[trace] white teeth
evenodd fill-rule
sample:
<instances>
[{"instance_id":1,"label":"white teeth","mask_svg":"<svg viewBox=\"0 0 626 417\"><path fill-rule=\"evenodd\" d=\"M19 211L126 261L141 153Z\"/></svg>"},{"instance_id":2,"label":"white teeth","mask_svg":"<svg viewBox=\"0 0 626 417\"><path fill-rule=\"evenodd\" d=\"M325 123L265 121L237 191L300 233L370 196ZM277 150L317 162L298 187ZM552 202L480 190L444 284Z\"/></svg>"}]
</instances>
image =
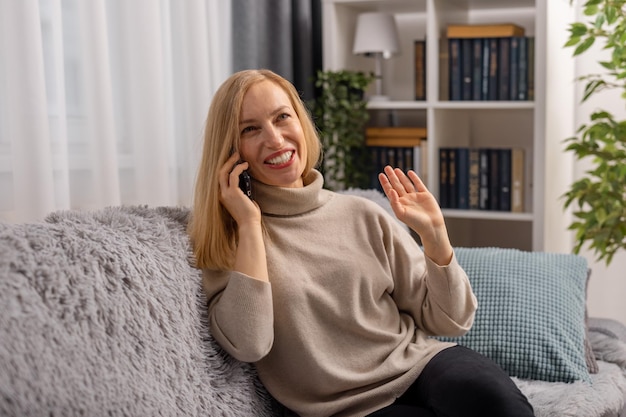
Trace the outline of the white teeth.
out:
<instances>
[{"instance_id":1,"label":"white teeth","mask_svg":"<svg viewBox=\"0 0 626 417\"><path fill-rule=\"evenodd\" d=\"M276 165L284 163L290 160L293 154L293 151L289 151L267 161L267 163L274 165Z\"/></svg>"}]
</instances>

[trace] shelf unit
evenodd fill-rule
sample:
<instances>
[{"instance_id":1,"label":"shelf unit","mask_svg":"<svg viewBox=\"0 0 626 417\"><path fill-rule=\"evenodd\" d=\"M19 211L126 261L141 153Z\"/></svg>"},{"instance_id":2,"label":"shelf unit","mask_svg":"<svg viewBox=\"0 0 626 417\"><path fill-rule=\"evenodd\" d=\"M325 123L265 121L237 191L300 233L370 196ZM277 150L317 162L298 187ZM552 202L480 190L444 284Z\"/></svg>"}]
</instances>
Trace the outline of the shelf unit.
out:
<instances>
[{"instance_id":1,"label":"shelf unit","mask_svg":"<svg viewBox=\"0 0 626 417\"><path fill-rule=\"evenodd\" d=\"M427 186L438 197L438 148L448 146L495 147L523 147L525 151L525 168L524 211L520 213L474 210L444 210L452 242L456 246L490 246L511 247L527 250L543 250L545 241L544 232L545 211L555 205L551 200L547 207L543 198L546 187L546 151L555 144L546 142L546 87L548 52L547 21L568 7L567 2L559 1L558 10L546 0L446 0L323 0L323 56L325 69L374 71L374 59L351 54L357 15L368 11L387 11L395 15L400 37L401 53L383 63L383 92L390 97L390 101L369 101L368 106L374 124L418 125L428 127L428 163ZM444 33L448 24L477 24L511 22L525 28L525 35L535 37L535 101L448 101L447 86L447 40ZM427 101L413 101L414 81L413 42L418 39L426 40L426 78ZM573 88L568 80L563 88L571 95ZM555 140L560 141L569 133L568 128ZM568 23L559 22L561 29Z\"/></svg>"}]
</instances>

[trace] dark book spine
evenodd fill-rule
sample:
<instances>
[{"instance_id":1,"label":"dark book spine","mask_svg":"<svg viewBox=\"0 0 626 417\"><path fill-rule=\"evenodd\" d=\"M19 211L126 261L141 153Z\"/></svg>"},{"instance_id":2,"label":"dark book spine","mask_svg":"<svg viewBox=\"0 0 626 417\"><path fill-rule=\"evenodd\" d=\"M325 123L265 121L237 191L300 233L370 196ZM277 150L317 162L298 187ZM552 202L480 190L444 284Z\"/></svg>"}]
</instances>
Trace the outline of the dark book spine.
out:
<instances>
[{"instance_id":1,"label":"dark book spine","mask_svg":"<svg viewBox=\"0 0 626 417\"><path fill-rule=\"evenodd\" d=\"M448 197L449 193L449 187L448 174L449 170L448 165L448 148L440 148L439 151L439 203L441 208L449 208L449 201Z\"/></svg>"},{"instance_id":2,"label":"dark book spine","mask_svg":"<svg viewBox=\"0 0 626 417\"><path fill-rule=\"evenodd\" d=\"M518 100L519 88L519 61L520 39L519 37L510 37L509 64L509 100Z\"/></svg>"},{"instance_id":3,"label":"dark book spine","mask_svg":"<svg viewBox=\"0 0 626 417\"><path fill-rule=\"evenodd\" d=\"M480 156L479 149L475 148L469 148L469 161L468 172L469 176L468 189L468 208L472 210L478 210L480 207Z\"/></svg>"},{"instance_id":4,"label":"dark book spine","mask_svg":"<svg viewBox=\"0 0 626 417\"><path fill-rule=\"evenodd\" d=\"M489 79L490 57L490 39L486 38L482 38L481 73L481 95L480 93L481 100L489 100Z\"/></svg>"},{"instance_id":5,"label":"dark book spine","mask_svg":"<svg viewBox=\"0 0 626 417\"><path fill-rule=\"evenodd\" d=\"M489 149L483 148L479 148L479 179L480 183L479 188L479 208L483 210L488 210L490 202L490 192L489 194L490 186L489 164L490 165Z\"/></svg>"},{"instance_id":6,"label":"dark book spine","mask_svg":"<svg viewBox=\"0 0 626 417\"><path fill-rule=\"evenodd\" d=\"M528 100L528 38L524 37L520 37L519 52L519 67L518 74L519 72L518 81L519 86L518 89L518 100Z\"/></svg>"},{"instance_id":7,"label":"dark book spine","mask_svg":"<svg viewBox=\"0 0 626 417\"><path fill-rule=\"evenodd\" d=\"M509 100L510 96L509 97L510 89L509 90L510 82L510 38L499 38L499 49L498 53L499 57L498 62L499 85L498 100Z\"/></svg>"},{"instance_id":8,"label":"dark book spine","mask_svg":"<svg viewBox=\"0 0 626 417\"><path fill-rule=\"evenodd\" d=\"M499 167L499 154L498 149L490 149L489 154L489 210L499 210L500 204L499 198L500 194Z\"/></svg>"},{"instance_id":9,"label":"dark book spine","mask_svg":"<svg viewBox=\"0 0 626 417\"><path fill-rule=\"evenodd\" d=\"M449 53L449 100L461 100L462 95L461 94L462 81L461 74L461 65L460 58L461 56L460 39L452 38L448 39Z\"/></svg>"},{"instance_id":10,"label":"dark book spine","mask_svg":"<svg viewBox=\"0 0 626 417\"><path fill-rule=\"evenodd\" d=\"M499 45L498 38L489 38L488 42L489 46L489 66L488 95L488 99L493 101L498 100L499 86L499 74L498 67L499 57L498 59Z\"/></svg>"},{"instance_id":11,"label":"dark book spine","mask_svg":"<svg viewBox=\"0 0 626 417\"><path fill-rule=\"evenodd\" d=\"M456 149L456 176L457 198L457 209L469 209L469 148L461 147Z\"/></svg>"},{"instance_id":12,"label":"dark book spine","mask_svg":"<svg viewBox=\"0 0 626 417\"><path fill-rule=\"evenodd\" d=\"M383 167L380 154L380 148L372 146L373 147L369 147L371 154L371 159L373 167L372 167L370 179L371 188L376 189L383 190L378 179L378 173L382 172Z\"/></svg>"},{"instance_id":13,"label":"dark book spine","mask_svg":"<svg viewBox=\"0 0 626 417\"><path fill-rule=\"evenodd\" d=\"M461 100L472 100L472 94L473 88L472 84L473 74L473 51L472 38L461 39L461 65L462 87Z\"/></svg>"},{"instance_id":14,"label":"dark book spine","mask_svg":"<svg viewBox=\"0 0 626 417\"><path fill-rule=\"evenodd\" d=\"M415 78L415 100L419 100L421 101L426 100L426 42L423 40L416 40L414 43Z\"/></svg>"},{"instance_id":15,"label":"dark book spine","mask_svg":"<svg viewBox=\"0 0 626 417\"><path fill-rule=\"evenodd\" d=\"M534 100L535 96L534 94L535 78L535 37L529 37L527 41L528 43L528 100Z\"/></svg>"},{"instance_id":16,"label":"dark book spine","mask_svg":"<svg viewBox=\"0 0 626 417\"><path fill-rule=\"evenodd\" d=\"M415 170L415 167L413 161L414 161L413 148L411 147L405 147L407 148L403 148L404 162L404 167L405 171L414 170Z\"/></svg>"},{"instance_id":17,"label":"dark book spine","mask_svg":"<svg viewBox=\"0 0 626 417\"><path fill-rule=\"evenodd\" d=\"M448 189L449 187L448 196L448 204L449 208L454 209L458 208L458 184L456 174L457 174L456 151L455 147L448 150Z\"/></svg>"},{"instance_id":18,"label":"dark book spine","mask_svg":"<svg viewBox=\"0 0 626 417\"><path fill-rule=\"evenodd\" d=\"M483 69L483 38L476 38L472 40L472 62L473 60L472 69L472 99L477 101L482 99L482 91Z\"/></svg>"},{"instance_id":19,"label":"dark book spine","mask_svg":"<svg viewBox=\"0 0 626 417\"><path fill-rule=\"evenodd\" d=\"M499 210L504 211L511 211L511 149L499 149L498 163L499 195Z\"/></svg>"}]
</instances>

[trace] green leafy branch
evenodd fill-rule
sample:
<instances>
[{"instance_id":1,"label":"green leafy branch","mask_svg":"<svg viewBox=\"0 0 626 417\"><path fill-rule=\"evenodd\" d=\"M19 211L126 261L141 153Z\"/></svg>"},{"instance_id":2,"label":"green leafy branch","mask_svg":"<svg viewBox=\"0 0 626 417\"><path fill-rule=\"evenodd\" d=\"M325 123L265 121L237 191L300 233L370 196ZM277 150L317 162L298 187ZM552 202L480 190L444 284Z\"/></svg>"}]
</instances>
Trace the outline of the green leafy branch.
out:
<instances>
[{"instance_id":1,"label":"green leafy branch","mask_svg":"<svg viewBox=\"0 0 626 417\"><path fill-rule=\"evenodd\" d=\"M605 110L596 110L591 114L589 122L579 127L575 136L566 139L566 150L573 152L577 160L590 159L592 166L581 178L573 183L564 195L565 200L564 207L574 207L574 220L568 228L576 232L574 252L578 254L586 242L599 260L604 260L608 266L619 249L626 249L626 120L616 120L612 113ZM574 48L573 56L583 55L600 39L604 40L604 49L610 51L610 60L597 61L606 71L602 74L590 74L579 77L578 81L585 82L582 102L602 91L620 89L622 98L626 98L626 14L624 8L626 0L590 0L584 4L584 15L590 18L587 22L578 22L571 24L569 30L570 34L565 46Z\"/></svg>"}]
</instances>

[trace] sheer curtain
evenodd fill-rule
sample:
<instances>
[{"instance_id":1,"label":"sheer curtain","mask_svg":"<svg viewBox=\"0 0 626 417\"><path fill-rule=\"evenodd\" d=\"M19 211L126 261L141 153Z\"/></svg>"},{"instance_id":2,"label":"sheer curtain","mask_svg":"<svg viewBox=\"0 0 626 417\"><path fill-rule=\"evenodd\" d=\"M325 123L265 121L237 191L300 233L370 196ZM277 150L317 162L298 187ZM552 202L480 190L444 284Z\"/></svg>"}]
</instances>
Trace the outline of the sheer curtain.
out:
<instances>
[{"instance_id":1,"label":"sheer curtain","mask_svg":"<svg viewBox=\"0 0 626 417\"><path fill-rule=\"evenodd\" d=\"M216 88L232 71L230 0L0 0L0 222L38 221L51 211L66 209L93 209L119 204L189 205L201 145L203 124L210 100Z\"/></svg>"}]
</instances>

